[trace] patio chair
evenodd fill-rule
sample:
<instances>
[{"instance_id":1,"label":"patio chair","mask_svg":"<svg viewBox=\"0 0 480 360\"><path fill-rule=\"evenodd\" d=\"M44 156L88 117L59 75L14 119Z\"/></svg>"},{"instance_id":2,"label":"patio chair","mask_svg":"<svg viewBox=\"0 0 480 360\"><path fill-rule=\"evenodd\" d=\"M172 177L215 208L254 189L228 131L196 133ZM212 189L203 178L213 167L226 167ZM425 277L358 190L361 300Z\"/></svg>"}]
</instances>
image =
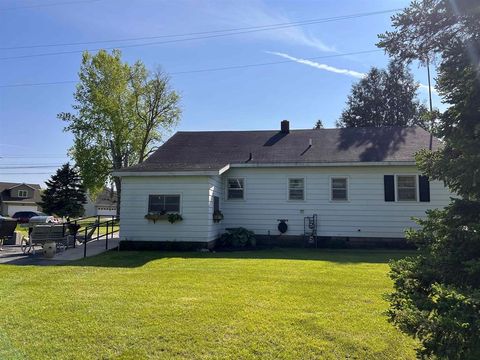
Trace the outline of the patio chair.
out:
<instances>
[{"instance_id":1,"label":"patio chair","mask_svg":"<svg viewBox=\"0 0 480 360\"><path fill-rule=\"evenodd\" d=\"M17 225L17 220L12 218L2 217L0 217L0 249L1 251L5 240L7 240L11 239L14 235L15 230Z\"/></svg>"},{"instance_id":2,"label":"patio chair","mask_svg":"<svg viewBox=\"0 0 480 360\"><path fill-rule=\"evenodd\" d=\"M58 225L37 225L33 227L28 239L23 239L21 248L24 253L29 253L31 250L35 255L35 246L41 246L43 247L46 242L55 242L57 250L61 250L62 251L73 245L74 238L70 235L68 231L68 227L64 227L64 226L60 224Z\"/></svg>"}]
</instances>

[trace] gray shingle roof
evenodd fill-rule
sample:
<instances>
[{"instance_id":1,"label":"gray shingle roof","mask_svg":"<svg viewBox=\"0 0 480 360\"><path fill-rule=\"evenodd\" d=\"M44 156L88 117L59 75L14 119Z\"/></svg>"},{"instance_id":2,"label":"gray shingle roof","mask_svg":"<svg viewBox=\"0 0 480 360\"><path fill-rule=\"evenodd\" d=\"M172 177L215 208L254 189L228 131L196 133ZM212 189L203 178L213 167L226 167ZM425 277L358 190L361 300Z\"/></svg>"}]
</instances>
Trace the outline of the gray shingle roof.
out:
<instances>
[{"instance_id":1,"label":"gray shingle roof","mask_svg":"<svg viewBox=\"0 0 480 360\"><path fill-rule=\"evenodd\" d=\"M418 150L429 147L430 134L419 127L386 127L382 128L353 128L306 130L291 130L288 134L277 131L221 131L199 132L178 132L146 160L141 164L120 170L120 172L173 171L218 170L229 164L248 163L257 164L276 163L280 165L291 163L332 163L355 162L395 162L414 161L414 155ZM438 148L441 144L440 140L433 138L433 147ZM313 144L309 148L310 139ZM251 152L252 159L248 160Z\"/></svg>"}]
</instances>

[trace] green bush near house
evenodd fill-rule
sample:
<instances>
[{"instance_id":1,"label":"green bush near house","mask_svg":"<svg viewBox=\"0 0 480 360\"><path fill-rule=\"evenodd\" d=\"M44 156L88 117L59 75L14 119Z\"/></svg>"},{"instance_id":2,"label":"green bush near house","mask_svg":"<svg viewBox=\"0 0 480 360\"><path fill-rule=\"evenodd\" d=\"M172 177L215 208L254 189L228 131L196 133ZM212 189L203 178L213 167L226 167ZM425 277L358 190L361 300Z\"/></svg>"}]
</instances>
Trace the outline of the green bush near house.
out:
<instances>
[{"instance_id":1,"label":"green bush near house","mask_svg":"<svg viewBox=\"0 0 480 360\"><path fill-rule=\"evenodd\" d=\"M226 233L222 234L220 238L217 241L216 248L237 248L256 247L256 240L253 232L246 229L242 227L232 228L227 229Z\"/></svg>"},{"instance_id":2,"label":"green bush near house","mask_svg":"<svg viewBox=\"0 0 480 360\"><path fill-rule=\"evenodd\" d=\"M407 251L291 249L207 253L199 252L110 252L63 266L24 266L0 265L0 319L0 359L308 359L415 359L415 342L388 323L385 315L388 305L382 296L392 290L392 282L388 276L388 261L413 254Z\"/></svg>"}]
</instances>

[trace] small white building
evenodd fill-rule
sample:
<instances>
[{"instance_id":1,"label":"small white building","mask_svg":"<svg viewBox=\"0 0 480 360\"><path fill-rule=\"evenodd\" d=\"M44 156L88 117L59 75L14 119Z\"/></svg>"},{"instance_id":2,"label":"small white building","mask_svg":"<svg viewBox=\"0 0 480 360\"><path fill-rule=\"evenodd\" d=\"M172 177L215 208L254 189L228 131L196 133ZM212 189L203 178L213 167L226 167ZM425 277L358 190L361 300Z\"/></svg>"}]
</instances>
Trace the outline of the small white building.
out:
<instances>
[{"instance_id":1,"label":"small white building","mask_svg":"<svg viewBox=\"0 0 480 360\"><path fill-rule=\"evenodd\" d=\"M425 217L425 210L447 206L451 193L439 181L430 181L418 171L414 159L415 152L430 146L430 134L419 127L355 128L308 130L290 130L288 121L282 121L280 131L242 131L178 132L143 163L114 173L122 179L120 235L122 241L132 247L153 247L154 243L177 242L197 243L201 246L212 246L214 242L227 228L244 227L255 232L257 238L275 244L283 244L288 240L303 244L306 218L317 215L316 231L319 238L340 238L353 241L374 240L382 242L402 241L406 228L417 227L411 217ZM170 213L179 213L183 219L172 224L166 219ZM225 217L220 221L214 221L214 211L221 211ZM283 233L279 231L280 220L285 220L288 230ZM440 147L441 142L433 137L433 149ZM154 214L161 215L158 220L151 220Z\"/></svg>"},{"instance_id":2,"label":"small white building","mask_svg":"<svg viewBox=\"0 0 480 360\"><path fill-rule=\"evenodd\" d=\"M87 194L87 202L84 206L85 211L84 216L116 216L117 210L117 196L116 192L111 189L105 188L96 196L98 197L93 197L89 194Z\"/></svg>"}]
</instances>

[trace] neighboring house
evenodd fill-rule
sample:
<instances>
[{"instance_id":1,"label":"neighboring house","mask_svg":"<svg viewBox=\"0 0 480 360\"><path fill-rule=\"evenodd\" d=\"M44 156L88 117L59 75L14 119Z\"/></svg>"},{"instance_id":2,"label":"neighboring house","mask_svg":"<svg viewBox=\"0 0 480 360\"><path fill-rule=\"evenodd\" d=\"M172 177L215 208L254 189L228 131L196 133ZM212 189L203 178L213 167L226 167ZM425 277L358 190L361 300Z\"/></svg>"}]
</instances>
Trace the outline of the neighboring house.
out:
<instances>
[{"instance_id":1,"label":"neighboring house","mask_svg":"<svg viewBox=\"0 0 480 360\"><path fill-rule=\"evenodd\" d=\"M196 242L209 246L229 227L244 227L255 232L258 238L267 238L280 242L288 238L303 241L305 217L318 214L318 237L340 237L350 239L377 239L384 241L403 239L405 229L416 226L411 217L425 217L425 210L447 206L451 194L440 181L430 181L418 172L413 155L420 149L428 148L431 138L429 133L418 127L359 128L304 130L289 130L289 121L282 121L280 131L240 131L178 132L143 163L115 172L122 179L121 212L121 240L144 245L153 245L144 242ZM154 222L143 217L148 213L162 211L181 213L183 221L172 224L164 220ZM280 236L278 219L287 219L288 231ZM221 222L213 222L213 213L216 207L225 215ZM441 146L440 140L433 138L433 149Z\"/></svg>"},{"instance_id":2,"label":"neighboring house","mask_svg":"<svg viewBox=\"0 0 480 360\"><path fill-rule=\"evenodd\" d=\"M110 189L106 188L95 198L94 198L87 194L87 202L84 206L85 210L84 216L112 216L116 215L117 211L117 205L116 192Z\"/></svg>"},{"instance_id":3,"label":"neighboring house","mask_svg":"<svg viewBox=\"0 0 480 360\"><path fill-rule=\"evenodd\" d=\"M40 185L36 184L14 183L0 182L0 211L3 216L12 216L15 212L22 211L40 211L40 207L36 203L41 202Z\"/></svg>"}]
</instances>

